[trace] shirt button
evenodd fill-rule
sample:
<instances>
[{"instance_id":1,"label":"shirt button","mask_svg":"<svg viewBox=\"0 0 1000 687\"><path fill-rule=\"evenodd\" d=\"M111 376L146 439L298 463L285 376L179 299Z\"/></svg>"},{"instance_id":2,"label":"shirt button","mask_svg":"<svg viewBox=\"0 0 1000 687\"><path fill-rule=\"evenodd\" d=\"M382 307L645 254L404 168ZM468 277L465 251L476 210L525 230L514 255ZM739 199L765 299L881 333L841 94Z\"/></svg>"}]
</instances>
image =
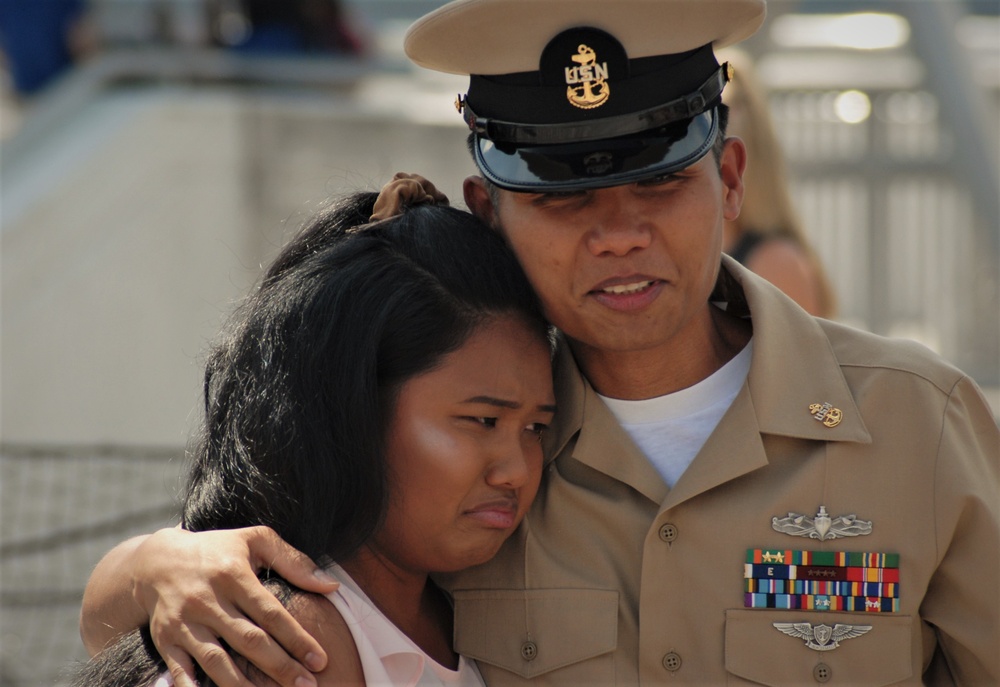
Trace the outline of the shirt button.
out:
<instances>
[{"instance_id":1,"label":"shirt button","mask_svg":"<svg viewBox=\"0 0 1000 687\"><path fill-rule=\"evenodd\" d=\"M521 646L521 655L524 660L531 661L537 657L537 645L531 641L525 641Z\"/></svg>"},{"instance_id":2,"label":"shirt button","mask_svg":"<svg viewBox=\"0 0 1000 687\"><path fill-rule=\"evenodd\" d=\"M672 542L678 537L678 529L674 524L666 523L659 528L659 536L662 541L667 542Z\"/></svg>"},{"instance_id":3,"label":"shirt button","mask_svg":"<svg viewBox=\"0 0 1000 687\"><path fill-rule=\"evenodd\" d=\"M662 664L665 669L670 672L675 672L680 669L682 661L680 655L674 652L669 652L662 658Z\"/></svg>"},{"instance_id":4,"label":"shirt button","mask_svg":"<svg viewBox=\"0 0 1000 687\"><path fill-rule=\"evenodd\" d=\"M819 663L813 668L813 676L816 681L820 683L827 683L832 677L832 669L827 664Z\"/></svg>"}]
</instances>

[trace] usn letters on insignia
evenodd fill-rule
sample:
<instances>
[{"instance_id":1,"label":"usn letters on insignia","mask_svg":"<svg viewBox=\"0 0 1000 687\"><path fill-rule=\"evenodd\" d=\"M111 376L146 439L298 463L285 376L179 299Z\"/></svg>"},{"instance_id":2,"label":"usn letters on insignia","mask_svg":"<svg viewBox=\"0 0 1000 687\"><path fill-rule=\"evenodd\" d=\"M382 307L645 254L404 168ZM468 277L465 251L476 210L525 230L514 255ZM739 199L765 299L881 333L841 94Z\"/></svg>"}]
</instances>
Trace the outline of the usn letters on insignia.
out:
<instances>
[{"instance_id":1,"label":"usn letters on insignia","mask_svg":"<svg viewBox=\"0 0 1000 687\"><path fill-rule=\"evenodd\" d=\"M824 426L831 428L835 427L840 424L843 418L843 414L841 410L832 406L828 401L822 404L810 404L809 409L815 420L822 422Z\"/></svg>"},{"instance_id":2,"label":"usn letters on insignia","mask_svg":"<svg viewBox=\"0 0 1000 687\"><path fill-rule=\"evenodd\" d=\"M607 80L609 76L607 62L599 63L594 49L581 43L578 47L578 52L569 58L578 65L564 68L567 86L567 99L573 105L582 109L591 109L603 105L609 98L610 90Z\"/></svg>"}]
</instances>

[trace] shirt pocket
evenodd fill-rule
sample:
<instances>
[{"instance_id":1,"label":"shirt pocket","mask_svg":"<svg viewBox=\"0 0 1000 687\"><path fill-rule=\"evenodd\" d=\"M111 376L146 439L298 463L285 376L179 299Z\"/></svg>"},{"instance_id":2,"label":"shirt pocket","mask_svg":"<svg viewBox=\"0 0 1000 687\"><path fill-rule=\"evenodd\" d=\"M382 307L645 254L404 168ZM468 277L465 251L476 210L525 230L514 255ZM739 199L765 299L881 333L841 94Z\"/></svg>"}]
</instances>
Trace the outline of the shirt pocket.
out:
<instances>
[{"instance_id":1,"label":"shirt pocket","mask_svg":"<svg viewBox=\"0 0 1000 687\"><path fill-rule=\"evenodd\" d=\"M912 648L912 617L904 615L756 610L731 609L726 611L725 642L725 668L731 675L759 684L781 687L795 685L846 684L858 687L875 687L907 681L913 675ZM838 626L854 626L857 637L837 639ZM773 624L801 623L798 629L788 628L794 633L805 632L806 636L788 635ZM807 645L807 639L812 645L824 647L819 651Z\"/></svg>"},{"instance_id":2,"label":"shirt pocket","mask_svg":"<svg viewBox=\"0 0 1000 687\"><path fill-rule=\"evenodd\" d=\"M584 682L608 682L614 680L613 652L617 643L618 592L610 590L576 589L534 589L530 590L465 590L453 592L455 611L455 648L459 653L527 679L560 669L560 678L570 679L575 671L566 668L580 666L579 678Z\"/></svg>"}]
</instances>

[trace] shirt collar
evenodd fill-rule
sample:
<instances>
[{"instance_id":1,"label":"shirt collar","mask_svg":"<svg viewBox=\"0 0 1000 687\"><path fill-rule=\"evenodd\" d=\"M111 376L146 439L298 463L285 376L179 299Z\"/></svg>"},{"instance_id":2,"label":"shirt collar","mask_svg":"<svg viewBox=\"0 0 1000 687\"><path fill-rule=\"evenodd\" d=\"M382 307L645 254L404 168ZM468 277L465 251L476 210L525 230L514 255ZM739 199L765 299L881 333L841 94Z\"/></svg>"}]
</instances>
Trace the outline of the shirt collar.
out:
<instances>
[{"instance_id":1,"label":"shirt collar","mask_svg":"<svg viewBox=\"0 0 1000 687\"><path fill-rule=\"evenodd\" d=\"M729 312L752 319L755 344L747 384L760 433L815 440L870 443L871 439L828 338L818 320L808 314L771 284L750 272L724 254L713 301L724 301ZM555 363L555 389L559 409L553 428L546 436L545 444L547 460L553 460L582 429L585 412L600 412L587 405L600 401L578 368L566 342L560 337ZM810 406L828 404L842 415L841 421L833 427L825 425L810 412ZM611 413L600 404L604 414Z\"/></svg>"},{"instance_id":2,"label":"shirt collar","mask_svg":"<svg viewBox=\"0 0 1000 687\"><path fill-rule=\"evenodd\" d=\"M761 434L770 434L805 439L872 443L870 436L828 337L818 319L809 315L773 285L747 270L727 256L723 256L723 268L720 272L719 292L729 292L735 299L735 307L751 314L755 342L748 383ZM828 404L843 417L837 425L827 426L810 412L810 406Z\"/></svg>"}]
</instances>

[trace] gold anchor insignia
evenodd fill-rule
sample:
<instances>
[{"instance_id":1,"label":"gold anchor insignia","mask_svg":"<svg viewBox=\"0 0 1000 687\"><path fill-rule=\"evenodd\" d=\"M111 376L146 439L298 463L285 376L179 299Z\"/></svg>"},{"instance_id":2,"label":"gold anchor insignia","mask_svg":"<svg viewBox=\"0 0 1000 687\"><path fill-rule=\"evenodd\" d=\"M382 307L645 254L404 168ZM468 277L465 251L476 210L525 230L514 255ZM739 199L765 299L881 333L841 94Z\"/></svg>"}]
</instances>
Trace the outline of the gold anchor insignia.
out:
<instances>
[{"instance_id":1,"label":"gold anchor insignia","mask_svg":"<svg viewBox=\"0 0 1000 687\"><path fill-rule=\"evenodd\" d=\"M838 648L840 642L864 635L872 629L872 625L835 624L832 628L824 623L814 627L811 623L792 623L776 622L772 625L780 631L790 636L803 639L808 648L818 651L828 651Z\"/></svg>"},{"instance_id":2,"label":"gold anchor insignia","mask_svg":"<svg viewBox=\"0 0 1000 687\"><path fill-rule=\"evenodd\" d=\"M816 420L821 422L827 427L831 428L839 425L843 418L843 412L839 409L834 407L827 402L822 404L816 403L810 405L809 410Z\"/></svg>"},{"instance_id":3,"label":"gold anchor insignia","mask_svg":"<svg viewBox=\"0 0 1000 687\"><path fill-rule=\"evenodd\" d=\"M584 109L591 109L601 106L609 99L610 89L607 83L608 73L607 63L598 63L595 51L587 45L579 44L577 54L571 55L571 60L580 66L565 67L567 90L567 99L572 105Z\"/></svg>"}]
</instances>

